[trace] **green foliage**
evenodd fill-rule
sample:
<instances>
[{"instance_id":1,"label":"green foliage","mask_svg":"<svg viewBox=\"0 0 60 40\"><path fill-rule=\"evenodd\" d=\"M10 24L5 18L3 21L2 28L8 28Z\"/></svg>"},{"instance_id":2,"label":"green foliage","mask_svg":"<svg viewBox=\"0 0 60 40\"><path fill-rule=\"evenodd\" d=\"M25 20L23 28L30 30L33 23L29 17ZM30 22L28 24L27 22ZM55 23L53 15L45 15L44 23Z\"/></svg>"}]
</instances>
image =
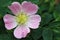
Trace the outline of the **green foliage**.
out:
<instances>
[{"instance_id":1,"label":"green foliage","mask_svg":"<svg viewBox=\"0 0 60 40\"><path fill-rule=\"evenodd\" d=\"M60 4L59 4L54 8L56 9L53 14L55 19L57 19L54 21L60 21Z\"/></svg>"},{"instance_id":2,"label":"green foliage","mask_svg":"<svg viewBox=\"0 0 60 40\"><path fill-rule=\"evenodd\" d=\"M42 35L42 28L39 28L35 30L32 30L31 35L34 40L38 40Z\"/></svg>"},{"instance_id":3,"label":"green foliage","mask_svg":"<svg viewBox=\"0 0 60 40\"><path fill-rule=\"evenodd\" d=\"M60 4L56 4L56 1L54 0L0 0L0 40L60 40ZM12 2L16 1L17 1L21 3L24 1L32 1L30 2L34 3L39 6L39 9L37 13L38 14L40 15L42 19L40 24L39 28L34 30L32 28L31 31L27 36L26 38L22 39L16 39L13 35L13 30L8 31L7 29L6 31L5 25L3 21L3 18L5 14L12 14L12 13L8 8L8 7Z\"/></svg>"},{"instance_id":4,"label":"green foliage","mask_svg":"<svg viewBox=\"0 0 60 40\"><path fill-rule=\"evenodd\" d=\"M53 40L53 32L50 30L45 28L42 33L43 39L46 40Z\"/></svg>"}]
</instances>

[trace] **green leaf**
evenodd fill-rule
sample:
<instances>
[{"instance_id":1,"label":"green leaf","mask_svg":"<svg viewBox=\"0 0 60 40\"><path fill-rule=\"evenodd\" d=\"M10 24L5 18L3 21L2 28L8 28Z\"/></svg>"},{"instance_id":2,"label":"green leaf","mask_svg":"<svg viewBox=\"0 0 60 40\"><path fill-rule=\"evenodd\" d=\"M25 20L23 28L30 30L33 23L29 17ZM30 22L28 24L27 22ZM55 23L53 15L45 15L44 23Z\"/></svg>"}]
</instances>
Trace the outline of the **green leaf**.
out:
<instances>
[{"instance_id":1,"label":"green leaf","mask_svg":"<svg viewBox=\"0 0 60 40\"><path fill-rule=\"evenodd\" d=\"M36 40L40 38L42 33L42 28L37 28L39 29L32 30L31 35L34 40Z\"/></svg>"},{"instance_id":2,"label":"green leaf","mask_svg":"<svg viewBox=\"0 0 60 40\"><path fill-rule=\"evenodd\" d=\"M54 35L56 38L56 40L59 40L60 38L60 36L57 37L57 35L60 35L60 21L56 21L51 23L46 27L50 29L55 33L53 34L57 33L56 36ZM46 30L47 30L47 29L46 28ZM50 32L50 31L49 30L49 32ZM45 34L45 33L44 32L44 34ZM47 33L46 32L46 34L47 34ZM45 37L46 37L46 36L45 35Z\"/></svg>"},{"instance_id":3,"label":"green leaf","mask_svg":"<svg viewBox=\"0 0 60 40\"><path fill-rule=\"evenodd\" d=\"M56 4L55 10L53 14L55 19L55 21L60 21L60 4L58 4L57 6Z\"/></svg>"},{"instance_id":4,"label":"green leaf","mask_svg":"<svg viewBox=\"0 0 60 40\"><path fill-rule=\"evenodd\" d=\"M60 12L55 11L53 14L55 19L55 21L60 21Z\"/></svg>"},{"instance_id":5,"label":"green leaf","mask_svg":"<svg viewBox=\"0 0 60 40\"><path fill-rule=\"evenodd\" d=\"M55 6L55 10L58 12L60 12L60 2L59 4Z\"/></svg>"},{"instance_id":6,"label":"green leaf","mask_svg":"<svg viewBox=\"0 0 60 40\"><path fill-rule=\"evenodd\" d=\"M8 6L11 2L13 0L0 0L0 7L4 7Z\"/></svg>"},{"instance_id":7,"label":"green leaf","mask_svg":"<svg viewBox=\"0 0 60 40\"><path fill-rule=\"evenodd\" d=\"M56 21L51 23L47 26L51 29L53 29L51 30L57 33L60 33L60 21Z\"/></svg>"},{"instance_id":8,"label":"green leaf","mask_svg":"<svg viewBox=\"0 0 60 40\"><path fill-rule=\"evenodd\" d=\"M1 18L0 21L0 34L5 33L6 33L6 32L3 20Z\"/></svg>"},{"instance_id":9,"label":"green leaf","mask_svg":"<svg viewBox=\"0 0 60 40\"><path fill-rule=\"evenodd\" d=\"M0 40L14 40L12 35L8 34L0 34Z\"/></svg>"},{"instance_id":10,"label":"green leaf","mask_svg":"<svg viewBox=\"0 0 60 40\"><path fill-rule=\"evenodd\" d=\"M48 30L47 28L43 30L42 35L44 40L53 40L53 33L49 28Z\"/></svg>"},{"instance_id":11,"label":"green leaf","mask_svg":"<svg viewBox=\"0 0 60 40\"><path fill-rule=\"evenodd\" d=\"M54 40L60 40L60 21L56 21L51 23L48 25L48 29L49 28L55 33L53 34Z\"/></svg>"},{"instance_id":12,"label":"green leaf","mask_svg":"<svg viewBox=\"0 0 60 40\"><path fill-rule=\"evenodd\" d=\"M49 8L49 12L53 12L55 9L55 0L49 0L50 2Z\"/></svg>"},{"instance_id":13,"label":"green leaf","mask_svg":"<svg viewBox=\"0 0 60 40\"><path fill-rule=\"evenodd\" d=\"M21 40L33 40L33 37L32 39L31 35L30 35L25 38Z\"/></svg>"},{"instance_id":14,"label":"green leaf","mask_svg":"<svg viewBox=\"0 0 60 40\"><path fill-rule=\"evenodd\" d=\"M41 2L39 0L35 1L37 0L30 0L31 2L36 4L37 5Z\"/></svg>"},{"instance_id":15,"label":"green leaf","mask_svg":"<svg viewBox=\"0 0 60 40\"><path fill-rule=\"evenodd\" d=\"M60 25L60 21L54 21L56 22L52 22L47 26L54 27L59 27Z\"/></svg>"},{"instance_id":16,"label":"green leaf","mask_svg":"<svg viewBox=\"0 0 60 40\"><path fill-rule=\"evenodd\" d=\"M35 1L37 0L23 0L25 1L29 1L38 5L39 4L39 0Z\"/></svg>"},{"instance_id":17,"label":"green leaf","mask_svg":"<svg viewBox=\"0 0 60 40\"><path fill-rule=\"evenodd\" d=\"M60 40L60 33L55 33L54 31L54 40Z\"/></svg>"},{"instance_id":18,"label":"green leaf","mask_svg":"<svg viewBox=\"0 0 60 40\"><path fill-rule=\"evenodd\" d=\"M41 26L48 24L49 24L50 21L53 20L53 16L52 15L48 13L44 13L42 16Z\"/></svg>"}]
</instances>

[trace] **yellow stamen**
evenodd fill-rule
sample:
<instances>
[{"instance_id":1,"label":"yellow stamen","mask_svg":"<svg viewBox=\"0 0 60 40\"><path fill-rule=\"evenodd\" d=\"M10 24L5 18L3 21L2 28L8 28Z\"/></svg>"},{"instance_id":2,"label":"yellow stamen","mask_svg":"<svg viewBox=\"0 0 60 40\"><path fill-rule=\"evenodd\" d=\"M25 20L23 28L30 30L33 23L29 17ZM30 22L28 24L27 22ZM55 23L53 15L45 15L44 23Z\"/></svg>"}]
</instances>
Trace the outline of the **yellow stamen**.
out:
<instances>
[{"instance_id":1,"label":"yellow stamen","mask_svg":"<svg viewBox=\"0 0 60 40\"><path fill-rule=\"evenodd\" d=\"M25 23L27 20L27 15L26 15L22 13L20 14L16 17L16 21L21 24Z\"/></svg>"}]
</instances>

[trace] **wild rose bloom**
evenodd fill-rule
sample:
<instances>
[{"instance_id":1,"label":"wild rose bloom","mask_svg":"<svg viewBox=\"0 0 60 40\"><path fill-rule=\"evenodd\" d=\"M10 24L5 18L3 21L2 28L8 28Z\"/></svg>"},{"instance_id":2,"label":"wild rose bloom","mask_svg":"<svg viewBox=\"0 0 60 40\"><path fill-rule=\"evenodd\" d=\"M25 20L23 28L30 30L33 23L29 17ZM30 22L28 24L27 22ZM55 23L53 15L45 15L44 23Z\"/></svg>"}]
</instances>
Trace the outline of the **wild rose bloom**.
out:
<instances>
[{"instance_id":1,"label":"wild rose bloom","mask_svg":"<svg viewBox=\"0 0 60 40\"><path fill-rule=\"evenodd\" d=\"M36 13L38 10L38 6L34 4L33 4L30 2L24 1L24 3L23 1L21 5L19 2L13 2L10 7L9 5L8 7L12 12L14 15L6 14L3 19L4 19L6 29L9 30L14 29L12 28L16 28L13 33L15 37L19 39L24 38L26 37L29 32L30 34L30 28L35 29L37 29L39 26L40 21L41 23L41 18L38 14L37 16Z\"/></svg>"}]
</instances>

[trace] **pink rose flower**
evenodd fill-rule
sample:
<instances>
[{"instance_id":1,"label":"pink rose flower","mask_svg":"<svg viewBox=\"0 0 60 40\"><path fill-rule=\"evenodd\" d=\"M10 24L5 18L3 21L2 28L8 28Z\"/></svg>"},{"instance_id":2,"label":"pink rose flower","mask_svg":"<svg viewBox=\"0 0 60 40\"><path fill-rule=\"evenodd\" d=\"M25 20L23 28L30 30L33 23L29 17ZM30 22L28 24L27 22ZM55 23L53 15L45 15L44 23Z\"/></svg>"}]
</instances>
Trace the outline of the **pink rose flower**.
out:
<instances>
[{"instance_id":1,"label":"pink rose flower","mask_svg":"<svg viewBox=\"0 0 60 40\"><path fill-rule=\"evenodd\" d=\"M12 12L14 15L6 14L3 19L4 19L5 26L7 30L12 30L10 29L16 28L13 33L15 37L19 39L24 38L26 37L29 32L30 34L30 28L35 29L37 29L39 26L40 21L41 23L41 17L40 16L36 14L38 10L38 6L30 2L24 1L24 3L23 1L21 5L19 2L13 2L10 7L9 5L8 7Z\"/></svg>"}]
</instances>

